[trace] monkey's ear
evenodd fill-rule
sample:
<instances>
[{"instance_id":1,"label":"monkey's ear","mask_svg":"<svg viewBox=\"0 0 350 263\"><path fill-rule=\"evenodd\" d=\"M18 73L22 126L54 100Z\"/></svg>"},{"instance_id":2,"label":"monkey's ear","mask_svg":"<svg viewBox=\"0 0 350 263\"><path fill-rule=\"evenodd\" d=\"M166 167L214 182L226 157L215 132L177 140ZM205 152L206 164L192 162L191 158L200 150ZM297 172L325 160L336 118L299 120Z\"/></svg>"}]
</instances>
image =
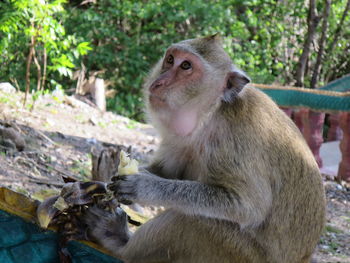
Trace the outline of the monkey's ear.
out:
<instances>
[{"instance_id":1,"label":"monkey's ear","mask_svg":"<svg viewBox=\"0 0 350 263\"><path fill-rule=\"evenodd\" d=\"M216 33L214 34L203 38L209 41L220 42L221 42L221 38L220 33Z\"/></svg>"},{"instance_id":2,"label":"monkey's ear","mask_svg":"<svg viewBox=\"0 0 350 263\"><path fill-rule=\"evenodd\" d=\"M236 71L234 71L228 73L226 79L224 90L224 92L222 100L226 102L231 102L234 100L244 87L246 85L250 82L250 80L244 73Z\"/></svg>"}]
</instances>

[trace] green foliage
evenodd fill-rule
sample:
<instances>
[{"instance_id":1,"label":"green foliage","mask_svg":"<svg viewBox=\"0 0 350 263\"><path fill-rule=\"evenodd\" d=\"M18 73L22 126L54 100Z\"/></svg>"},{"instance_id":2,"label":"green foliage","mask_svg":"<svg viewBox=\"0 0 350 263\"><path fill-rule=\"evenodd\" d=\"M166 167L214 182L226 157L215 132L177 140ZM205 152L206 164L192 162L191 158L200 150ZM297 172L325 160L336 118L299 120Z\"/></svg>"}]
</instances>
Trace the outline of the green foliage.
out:
<instances>
[{"instance_id":1,"label":"green foliage","mask_svg":"<svg viewBox=\"0 0 350 263\"><path fill-rule=\"evenodd\" d=\"M339 234L343 233L341 232L343 231L335 227L330 225L326 225L325 230L326 232Z\"/></svg>"},{"instance_id":2,"label":"green foliage","mask_svg":"<svg viewBox=\"0 0 350 263\"><path fill-rule=\"evenodd\" d=\"M152 65L159 59L170 44L184 39L218 33L222 35L224 47L238 66L248 72L254 82L267 84L274 83L293 85L295 72L302 50L307 31L308 1L300 0L287 1L267 0L229 0L225 1L179 0L168 1L158 0L141 1L129 0L100 0L94 2L74 0L64 5L64 0L49 1L41 0L4 0L0 4L0 62L3 66L0 75L0 80L17 78L22 87L25 70L25 62L28 52L29 37L35 34L37 38L36 52L40 58L45 46L48 53L48 87L70 88L74 83L71 79L73 70L83 62L88 72L101 70L100 76L112 83L109 88L116 90L116 96L107 102L108 109L138 120L143 120L141 87L144 78ZM350 51L350 15L346 16L339 38L332 49L331 44L335 37L347 0L332 1L329 22L329 28L319 86L350 71L349 55ZM318 42L321 32L320 26L308 61L305 83L306 88L310 80L318 49ZM325 1L318 1L318 13L322 14ZM35 27L30 26L34 18Z\"/></svg>"},{"instance_id":3,"label":"green foliage","mask_svg":"<svg viewBox=\"0 0 350 263\"><path fill-rule=\"evenodd\" d=\"M81 55L85 55L91 48L88 42L78 43L77 39L72 35L67 35L61 19L65 17L65 12L63 5L67 0L57 0L53 1L41 0L5 0L0 3L0 63L2 67L0 74L0 80L17 80L21 88L24 88L25 64L32 40L35 51L34 55L38 62L41 72L35 73L32 79L44 78L44 65L47 55L47 74L49 79L59 79L63 82L62 76L72 78L72 70L79 61ZM33 89L35 81L31 81ZM52 82L49 82L49 87L52 87ZM34 66L31 72L35 72Z\"/></svg>"},{"instance_id":4,"label":"green foliage","mask_svg":"<svg viewBox=\"0 0 350 263\"><path fill-rule=\"evenodd\" d=\"M66 22L67 31L76 34L81 38L92 42L95 47L94 52L89 53L85 61L88 69L93 70L107 69L102 77L112 81L112 86L117 92L116 97L108 101L108 108L127 116L142 120L141 89L142 82L149 69L162 55L168 45L174 42L184 39L207 35L219 32L223 37L223 43L225 48L239 67L248 72L254 82L267 83L277 82L283 84L293 84L295 69L302 50L307 28L308 5L302 0L287 1L265 0L255 0L241 1L237 0L221 1L190 1L186 0L166 1L100 0L95 4L71 8L69 18ZM334 2L332 8L334 15L330 23L334 31L344 9L346 0ZM342 39L343 45L349 45L349 41ZM312 52L312 59L316 59L316 52ZM343 51L337 47L339 54ZM320 2L320 12L323 7ZM339 76L345 73L339 71ZM330 58L335 59L332 54ZM349 35L350 30L346 30Z\"/></svg>"}]
</instances>

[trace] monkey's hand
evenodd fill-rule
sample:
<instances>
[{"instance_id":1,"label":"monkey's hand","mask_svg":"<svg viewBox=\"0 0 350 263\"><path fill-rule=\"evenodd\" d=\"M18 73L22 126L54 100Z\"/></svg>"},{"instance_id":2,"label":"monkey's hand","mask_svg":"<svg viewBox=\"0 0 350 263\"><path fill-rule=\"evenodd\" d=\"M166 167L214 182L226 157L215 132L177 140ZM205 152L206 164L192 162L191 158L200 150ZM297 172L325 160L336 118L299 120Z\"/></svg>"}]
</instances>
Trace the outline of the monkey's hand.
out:
<instances>
[{"instance_id":1,"label":"monkey's hand","mask_svg":"<svg viewBox=\"0 0 350 263\"><path fill-rule=\"evenodd\" d=\"M112 177L112 183L108 185L108 189L114 192L114 194L118 202L122 203L126 205L129 205L135 202L142 203L147 199L147 194L144 192L147 191L149 185L158 181L157 177L148 173L144 173L140 173L131 175L116 176Z\"/></svg>"},{"instance_id":2,"label":"monkey's hand","mask_svg":"<svg viewBox=\"0 0 350 263\"><path fill-rule=\"evenodd\" d=\"M118 249L124 246L128 241L130 237L130 234L127 223L127 214L119 207L114 211L106 211L95 206L88 209L84 218L85 223L87 224L88 230L88 235L92 240L97 242L118 256Z\"/></svg>"}]
</instances>

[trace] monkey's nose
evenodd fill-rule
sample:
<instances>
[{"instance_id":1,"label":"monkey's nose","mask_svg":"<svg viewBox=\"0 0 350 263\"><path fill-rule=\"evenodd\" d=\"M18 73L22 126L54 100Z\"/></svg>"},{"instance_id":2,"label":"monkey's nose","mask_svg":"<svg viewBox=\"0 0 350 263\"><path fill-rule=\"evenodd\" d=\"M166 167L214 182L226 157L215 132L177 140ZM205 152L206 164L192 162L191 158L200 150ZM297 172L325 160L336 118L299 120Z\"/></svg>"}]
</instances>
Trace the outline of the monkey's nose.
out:
<instances>
[{"instance_id":1,"label":"monkey's nose","mask_svg":"<svg viewBox=\"0 0 350 263\"><path fill-rule=\"evenodd\" d=\"M151 88L149 88L151 92L154 92L155 91L164 85L164 81L156 81L149 87Z\"/></svg>"}]
</instances>

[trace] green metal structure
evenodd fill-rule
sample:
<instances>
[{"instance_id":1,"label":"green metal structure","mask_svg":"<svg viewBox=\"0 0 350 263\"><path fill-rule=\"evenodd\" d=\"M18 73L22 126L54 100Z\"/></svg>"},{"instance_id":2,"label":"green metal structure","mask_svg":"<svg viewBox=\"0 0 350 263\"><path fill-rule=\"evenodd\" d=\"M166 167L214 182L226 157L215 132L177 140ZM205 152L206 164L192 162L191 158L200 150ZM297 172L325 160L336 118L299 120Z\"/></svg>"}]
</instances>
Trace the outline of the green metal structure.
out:
<instances>
[{"instance_id":1,"label":"green metal structure","mask_svg":"<svg viewBox=\"0 0 350 263\"><path fill-rule=\"evenodd\" d=\"M310 89L294 87L284 87L271 85L253 84L252 85L260 89L274 100L279 106L291 108L307 108L314 111L331 112L350 112L350 75L347 75L324 86L318 89Z\"/></svg>"}]
</instances>

